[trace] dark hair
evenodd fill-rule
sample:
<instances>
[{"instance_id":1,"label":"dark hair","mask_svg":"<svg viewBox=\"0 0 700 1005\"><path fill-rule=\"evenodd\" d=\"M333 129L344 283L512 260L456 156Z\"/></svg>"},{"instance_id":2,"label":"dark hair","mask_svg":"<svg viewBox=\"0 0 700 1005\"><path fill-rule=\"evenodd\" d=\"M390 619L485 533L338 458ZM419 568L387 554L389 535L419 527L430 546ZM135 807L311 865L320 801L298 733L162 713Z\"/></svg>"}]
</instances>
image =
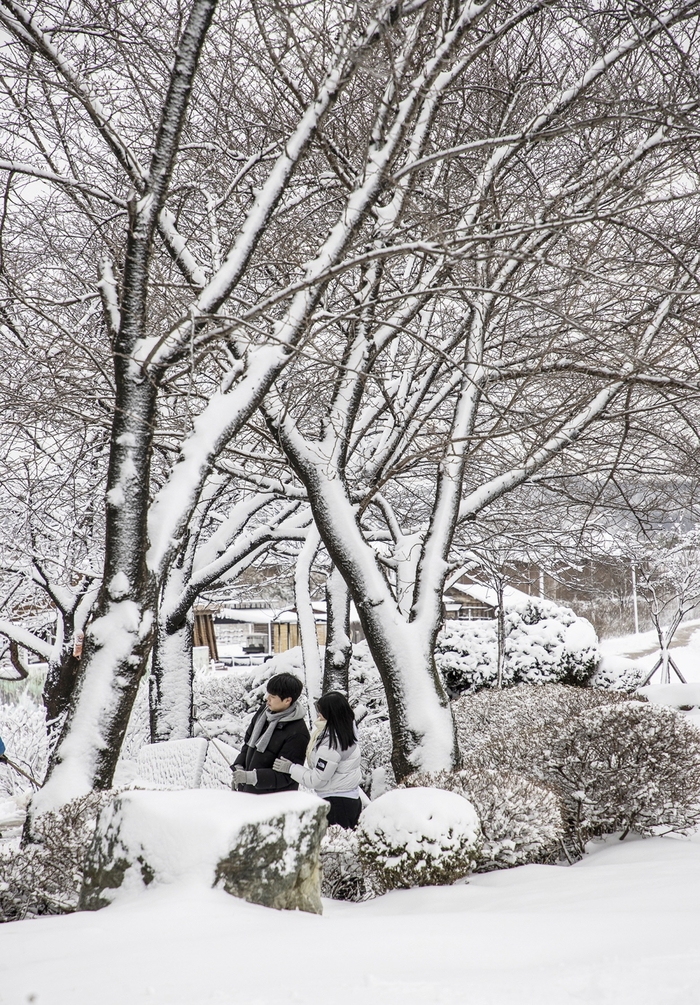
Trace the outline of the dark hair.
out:
<instances>
[{"instance_id":1,"label":"dark hair","mask_svg":"<svg viewBox=\"0 0 700 1005\"><path fill-rule=\"evenodd\" d=\"M344 751L356 742L355 723L355 717L352 709L346 697L341 692L334 691L324 694L316 703L316 708L326 721L325 731L332 747Z\"/></svg>"},{"instance_id":2,"label":"dark hair","mask_svg":"<svg viewBox=\"0 0 700 1005\"><path fill-rule=\"evenodd\" d=\"M292 703L296 701L302 693L303 685L301 681L291 673L284 672L274 675L267 683L267 692L276 696L282 699L292 698Z\"/></svg>"}]
</instances>

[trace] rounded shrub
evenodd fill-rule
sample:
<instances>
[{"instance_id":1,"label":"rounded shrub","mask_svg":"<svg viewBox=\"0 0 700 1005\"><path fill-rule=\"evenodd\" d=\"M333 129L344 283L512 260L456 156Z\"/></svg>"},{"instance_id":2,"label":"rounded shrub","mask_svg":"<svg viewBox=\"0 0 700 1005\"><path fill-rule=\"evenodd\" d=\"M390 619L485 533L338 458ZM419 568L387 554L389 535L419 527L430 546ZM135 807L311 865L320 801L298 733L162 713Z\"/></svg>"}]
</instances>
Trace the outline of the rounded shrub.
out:
<instances>
[{"instance_id":1,"label":"rounded shrub","mask_svg":"<svg viewBox=\"0 0 700 1005\"><path fill-rule=\"evenodd\" d=\"M451 706L455 721L460 749L465 764L522 774L548 784L547 757L556 739L590 709L619 702L624 703L629 700L625 695L559 684L523 685L503 690L488 689L458 698Z\"/></svg>"},{"instance_id":2,"label":"rounded shrub","mask_svg":"<svg viewBox=\"0 0 700 1005\"><path fill-rule=\"evenodd\" d=\"M402 788L387 792L364 809L358 827L358 844L360 861L377 893L399 888L450 884L469 873L475 865L481 840L479 820L472 804L456 792L421 787L408 789Z\"/></svg>"},{"instance_id":3,"label":"rounded shrub","mask_svg":"<svg viewBox=\"0 0 700 1005\"><path fill-rule=\"evenodd\" d=\"M596 632L586 619L578 618L570 608L537 598L523 598L520 602L512 603L505 612L504 659L502 685L508 687L523 683L542 684L557 682L580 686L585 685L592 677L599 659ZM495 623L490 621L448 621L438 635L435 654L436 664L451 695L475 692L488 687L495 687L497 682L497 639Z\"/></svg>"},{"instance_id":4,"label":"rounded shrub","mask_svg":"<svg viewBox=\"0 0 700 1005\"><path fill-rule=\"evenodd\" d=\"M549 787L516 772L473 766L467 769L455 772L418 773L409 777L403 784L407 787L420 786L433 786L460 794L473 804L481 824L482 840L479 850L476 871L487 871L535 862L551 862L558 858L564 827L560 799Z\"/></svg>"},{"instance_id":5,"label":"rounded shrub","mask_svg":"<svg viewBox=\"0 0 700 1005\"><path fill-rule=\"evenodd\" d=\"M591 836L621 831L623 838L630 830L645 835L674 832L687 834L700 823L700 730L683 715L670 708L634 701L590 708L572 721L555 737L547 757L547 765L552 781L561 789L568 826L580 849Z\"/></svg>"}]
</instances>

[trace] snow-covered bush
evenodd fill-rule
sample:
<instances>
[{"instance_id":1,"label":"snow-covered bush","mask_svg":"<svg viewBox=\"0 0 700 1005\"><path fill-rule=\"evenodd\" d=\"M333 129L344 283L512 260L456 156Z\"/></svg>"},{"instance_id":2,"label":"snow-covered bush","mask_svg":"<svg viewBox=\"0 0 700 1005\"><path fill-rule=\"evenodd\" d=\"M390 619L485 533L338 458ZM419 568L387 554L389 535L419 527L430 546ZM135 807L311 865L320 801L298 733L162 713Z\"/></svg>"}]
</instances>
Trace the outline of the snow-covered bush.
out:
<instances>
[{"instance_id":1,"label":"snow-covered bush","mask_svg":"<svg viewBox=\"0 0 700 1005\"><path fill-rule=\"evenodd\" d=\"M465 695L451 703L464 765L514 772L539 780L547 779L546 756L556 738L587 711L612 702L627 702L628 698L621 694L557 684L524 685L504 690L486 689L474 694Z\"/></svg>"},{"instance_id":2,"label":"snow-covered bush","mask_svg":"<svg viewBox=\"0 0 700 1005\"><path fill-rule=\"evenodd\" d=\"M392 746L392 737L389 721L374 719L368 716L359 723L358 733L361 755L361 785L365 792L373 799L396 786L396 780L391 762Z\"/></svg>"},{"instance_id":3,"label":"snow-covered bush","mask_svg":"<svg viewBox=\"0 0 700 1005\"><path fill-rule=\"evenodd\" d=\"M0 854L0 922L16 920L43 915L68 913L77 910L87 850L93 838L98 814L107 801L113 796L114 792L94 792L65 804L60 810L41 815L34 820L32 831L33 842L22 849L5 847Z\"/></svg>"},{"instance_id":4,"label":"snow-covered bush","mask_svg":"<svg viewBox=\"0 0 700 1005\"><path fill-rule=\"evenodd\" d=\"M471 802L477 812L482 832L482 843L479 850L476 871L487 871L535 862L551 862L559 857L560 844L564 831L560 799L550 788L519 773L475 767L456 772L415 773L402 783L405 787L432 786L458 793Z\"/></svg>"},{"instance_id":5,"label":"snow-covered bush","mask_svg":"<svg viewBox=\"0 0 700 1005\"><path fill-rule=\"evenodd\" d=\"M353 646L349 672L349 700L356 715L361 753L362 786L365 792L374 798L397 785L391 763L392 741L385 690L378 670L370 653L367 642L363 641Z\"/></svg>"},{"instance_id":6,"label":"snow-covered bush","mask_svg":"<svg viewBox=\"0 0 700 1005\"><path fill-rule=\"evenodd\" d=\"M497 638L495 622L483 621L447 621L437 637L435 653L435 662L450 695L457 695L463 692L474 692L486 687L495 686L497 678ZM504 685L513 683L511 667L506 664L503 675Z\"/></svg>"},{"instance_id":7,"label":"snow-covered bush","mask_svg":"<svg viewBox=\"0 0 700 1005\"><path fill-rule=\"evenodd\" d=\"M512 602L505 614L503 685L510 686L520 683L542 683L559 682L578 685L585 684L593 674L599 658L595 630L589 622L576 616L572 610L538 598L527 598L520 602ZM495 622L448 621L438 636L435 655L436 663L448 690L453 695L495 686L497 674L497 639Z\"/></svg>"},{"instance_id":8,"label":"snow-covered bush","mask_svg":"<svg viewBox=\"0 0 700 1005\"><path fill-rule=\"evenodd\" d=\"M361 719L365 716L381 721L388 721L388 711L385 690L378 670L369 650L368 643L364 641L353 645L349 671L349 701L355 710L357 718Z\"/></svg>"},{"instance_id":9,"label":"snow-covered bush","mask_svg":"<svg viewBox=\"0 0 700 1005\"><path fill-rule=\"evenodd\" d=\"M48 753L44 708L36 704L28 697L22 696L17 704L0 704L0 734L5 744L7 757L41 783L46 772ZM12 795L32 789L31 782L22 776L6 764L0 764L0 794Z\"/></svg>"},{"instance_id":10,"label":"snow-covered bush","mask_svg":"<svg viewBox=\"0 0 700 1005\"><path fill-rule=\"evenodd\" d=\"M688 833L700 823L700 730L684 716L669 708L635 701L589 709L567 725L557 735L547 756L547 766L552 778L561 788L569 829L580 850L591 836L605 833L634 831L643 835L667 832Z\"/></svg>"},{"instance_id":11,"label":"snow-covered bush","mask_svg":"<svg viewBox=\"0 0 700 1005\"><path fill-rule=\"evenodd\" d=\"M321 843L320 854L322 870L322 896L338 900L358 902L370 899L373 894L359 860L359 838L355 831L342 828L337 825L330 825Z\"/></svg>"},{"instance_id":12,"label":"snow-covered bush","mask_svg":"<svg viewBox=\"0 0 700 1005\"><path fill-rule=\"evenodd\" d=\"M475 864L481 839L478 817L472 805L463 797L453 792L432 788L394 789L381 796L364 809L358 827L359 858L373 888L379 893L398 888L435 885L447 885L468 874Z\"/></svg>"},{"instance_id":13,"label":"snow-covered bush","mask_svg":"<svg viewBox=\"0 0 700 1005\"><path fill-rule=\"evenodd\" d=\"M595 672L589 682L590 687L603 690L618 691L629 694L634 693L641 684L647 673L638 663L628 658L617 655L604 655L598 665Z\"/></svg>"}]
</instances>

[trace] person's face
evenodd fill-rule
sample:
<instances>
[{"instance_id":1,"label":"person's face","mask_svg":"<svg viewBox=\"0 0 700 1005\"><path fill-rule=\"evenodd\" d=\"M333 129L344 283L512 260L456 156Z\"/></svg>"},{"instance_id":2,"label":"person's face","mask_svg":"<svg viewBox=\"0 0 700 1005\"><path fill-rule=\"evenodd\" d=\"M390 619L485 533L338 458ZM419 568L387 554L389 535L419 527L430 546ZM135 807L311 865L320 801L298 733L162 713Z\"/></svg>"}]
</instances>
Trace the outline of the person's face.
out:
<instances>
[{"instance_id":1,"label":"person's face","mask_svg":"<svg viewBox=\"0 0 700 1005\"><path fill-rule=\"evenodd\" d=\"M267 707L271 712L276 713L286 710L292 705L292 697L280 698L279 696L267 693L266 698Z\"/></svg>"},{"instance_id":2,"label":"person's face","mask_svg":"<svg viewBox=\"0 0 700 1005\"><path fill-rule=\"evenodd\" d=\"M316 703L315 709L316 707L317 720L325 722L326 720L319 708L318 703Z\"/></svg>"}]
</instances>

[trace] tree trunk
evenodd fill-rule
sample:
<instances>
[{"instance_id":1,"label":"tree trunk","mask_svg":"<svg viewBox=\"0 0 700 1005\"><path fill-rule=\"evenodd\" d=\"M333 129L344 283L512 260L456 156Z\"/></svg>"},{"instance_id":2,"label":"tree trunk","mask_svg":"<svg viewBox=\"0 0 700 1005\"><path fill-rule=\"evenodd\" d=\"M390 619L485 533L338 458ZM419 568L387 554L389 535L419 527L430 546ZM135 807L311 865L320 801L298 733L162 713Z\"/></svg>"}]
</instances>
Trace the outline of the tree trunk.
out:
<instances>
[{"instance_id":1,"label":"tree trunk","mask_svg":"<svg viewBox=\"0 0 700 1005\"><path fill-rule=\"evenodd\" d=\"M80 666L80 658L73 655L73 646L72 641L62 647L60 661L49 661L42 697L46 713L47 730L50 742L53 737L57 740L64 715L68 709Z\"/></svg>"},{"instance_id":2,"label":"tree trunk","mask_svg":"<svg viewBox=\"0 0 700 1005\"><path fill-rule=\"evenodd\" d=\"M93 622L87 628L82 661L63 730L50 762L44 787L33 797L24 839L31 839L31 821L35 815L55 808L91 790L110 787L137 691L151 649L157 599L156 582L146 563L148 544L147 520L151 489L150 470L157 411L158 377L138 362L138 353L150 333L148 329L150 263L156 226L168 189L201 50L217 0L194 0L177 48L163 105L147 178L128 203L129 221L121 289L121 304L113 303L105 321L113 335L113 362L116 393L110 441L110 457L107 483L104 575Z\"/></svg>"},{"instance_id":3,"label":"tree trunk","mask_svg":"<svg viewBox=\"0 0 700 1005\"><path fill-rule=\"evenodd\" d=\"M192 737L193 721L193 681L194 675L192 655L193 639L193 618L191 613L177 627L159 624L155 637L149 691L151 742L156 743L165 741Z\"/></svg>"},{"instance_id":4,"label":"tree trunk","mask_svg":"<svg viewBox=\"0 0 700 1005\"><path fill-rule=\"evenodd\" d=\"M381 610L365 603L358 610L373 658L379 670L386 692L392 736L392 766L398 781L419 770L456 770L460 765L460 757L449 700L442 685L433 657L435 631L432 635L414 623L387 622Z\"/></svg>"},{"instance_id":5,"label":"tree trunk","mask_svg":"<svg viewBox=\"0 0 700 1005\"><path fill-rule=\"evenodd\" d=\"M310 708L321 695L321 660L310 590L310 576L312 564L320 543L320 538L314 524L309 529L307 538L297 560L295 572L295 600L300 640L302 651L307 692Z\"/></svg>"},{"instance_id":6,"label":"tree trunk","mask_svg":"<svg viewBox=\"0 0 700 1005\"><path fill-rule=\"evenodd\" d=\"M326 583L327 631L322 692L338 691L347 696L349 691L349 671L352 652L352 644L350 636L350 592L339 570L334 565Z\"/></svg>"},{"instance_id":7,"label":"tree trunk","mask_svg":"<svg viewBox=\"0 0 700 1005\"><path fill-rule=\"evenodd\" d=\"M155 417L155 391L150 382L134 384L124 379L118 396L112 435L112 450L108 481L105 562L105 573L94 620L87 626L82 659L68 707L66 720L50 761L44 788L32 799L33 812L42 812L93 789L109 789L131 712L152 644L155 604L155 584L144 560L147 549L146 523L151 452L151 433Z\"/></svg>"}]
</instances>

